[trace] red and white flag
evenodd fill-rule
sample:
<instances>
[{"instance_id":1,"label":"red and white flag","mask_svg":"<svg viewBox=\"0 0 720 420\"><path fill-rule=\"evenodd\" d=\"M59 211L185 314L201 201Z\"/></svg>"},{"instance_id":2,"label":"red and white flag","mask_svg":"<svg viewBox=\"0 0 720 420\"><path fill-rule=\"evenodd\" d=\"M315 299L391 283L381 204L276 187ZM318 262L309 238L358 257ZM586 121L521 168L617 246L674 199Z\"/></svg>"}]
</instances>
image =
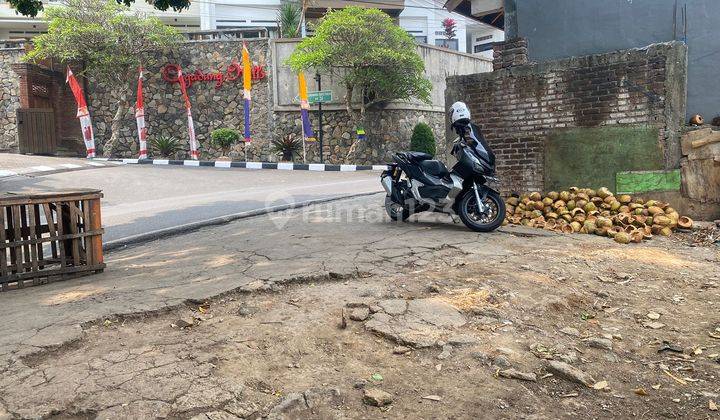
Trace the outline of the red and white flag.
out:
<instances>
[{"instance_id":1,"label":"red and white flag","mask_svg":"<svg viewBox=\"0 0 720 420\"><path fill-rule=\"evenodd\" d=\"M83 138L87 152L87 158L95 158L95 145L93 129L87 105L82 89L69 66L68 65L66 83L68 83L76 100L78 109L77 113L77 117L80 121Z\"/></svg>"},{"instance_id":2,"label":"red and white flag","mask_svg":"<svg viewBox=\"0 0 720 420\"><path fill-rule=\"evenodd\" d=\"M137 125L140 149L139 154L139 159L148 159L147 148L147 130L145 122L143 95L143 70L141 66L138 80L136 104L135 109L135 114Z\"/></svg>"},{"instance_id":3,"label":"red and white flag","mask_svg":"<svg viewBox=\"0 0 720 420\"><path fill-rule=\"evenodd\" d=\"M182 70L180 68L178 71L178 77L186 108L188 121L189 142L190 146L191 157L194 161L199 159L199 146L196 139L194 125L192 117L190 101L187 92L187 88L185 80L182 74Z\"/></svg>"}]
</instances>

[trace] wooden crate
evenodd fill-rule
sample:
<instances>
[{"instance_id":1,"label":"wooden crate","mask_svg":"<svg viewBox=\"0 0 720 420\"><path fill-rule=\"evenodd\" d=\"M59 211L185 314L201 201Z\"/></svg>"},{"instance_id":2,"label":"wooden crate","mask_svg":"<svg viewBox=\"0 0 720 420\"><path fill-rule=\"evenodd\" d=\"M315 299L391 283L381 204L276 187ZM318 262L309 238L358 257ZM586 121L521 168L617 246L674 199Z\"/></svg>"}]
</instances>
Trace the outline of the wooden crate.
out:
<instances>
[{"instance_id":1,"label":"wooden crate","mask_svg":"<svg viewBox=\"0 0 720 420\"><path fill-rule=\"evenodd\" d=\"M0 268L0 291L46 283L98 272L104 269L102 249L101 204L102 193L98 190L63 190L50 192L9 192L0 194Z\"/></svg>"}]
</instances>

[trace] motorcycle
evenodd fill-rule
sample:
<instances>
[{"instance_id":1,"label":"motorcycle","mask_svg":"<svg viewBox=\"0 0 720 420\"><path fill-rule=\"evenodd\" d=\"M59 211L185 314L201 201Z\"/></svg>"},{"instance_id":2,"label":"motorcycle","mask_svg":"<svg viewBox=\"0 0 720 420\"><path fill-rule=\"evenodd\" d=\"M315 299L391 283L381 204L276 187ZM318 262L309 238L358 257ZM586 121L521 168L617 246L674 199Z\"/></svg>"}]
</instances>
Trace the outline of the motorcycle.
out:
<instances>
[{"instance_id":1,"label":"motorcycle","mask_svg":"<svg viewBox=\"0 0 720 420\"><path fill-rule=\"evenodd\" d=\"M431 155L419 152L401 152L394 155L394 163L388 164L388 169L382 172L380 179L386 193L385 206L388 215L395 221L404 221L412 214L427 211L439 212L458 216L469 229L479 232L490 232L500 227L505 217L505 205L498 191L488 186L488 182L499 182L495 176L495 158L482 137L475 134L480 132L468 122L452 125L458 135L453 144L452 155L458 160L450 172L442 162L433 159Z\"/></svg>"}]
</instances>

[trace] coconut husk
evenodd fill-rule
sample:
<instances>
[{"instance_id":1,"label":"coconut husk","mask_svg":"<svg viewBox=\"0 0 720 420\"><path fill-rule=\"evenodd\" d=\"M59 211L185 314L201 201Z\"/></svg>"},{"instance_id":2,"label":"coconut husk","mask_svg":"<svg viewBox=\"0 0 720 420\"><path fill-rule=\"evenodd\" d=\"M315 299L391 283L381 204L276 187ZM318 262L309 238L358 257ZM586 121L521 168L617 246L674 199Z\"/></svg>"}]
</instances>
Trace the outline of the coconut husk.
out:
<instances>
[{"instance_id":1,"label":"coconut husk","mask_svg":"<svg viewBox=\"0 0 720 420\"><path fill-rule=\"evenodd\" d=\"M584 192L579 192L581 193L577 193L575 197L577 202L577 200L583 200L588 201L590 200L590 196Z\"/></svg>"},{"instance_id":2,"label":"coconut husk","mask_svg":"<svg viewBox=\"0 0 720 420\"><path fill-rule=\"evenodd\" d=\"M625 232L630 234L631 233L635 231L636 229L635 227L631 225L626 225L628 226L624 226L624 228L623 228Z\"/></svg>"},{"instance_id":3,"label":"coconut husk","mask_svg":"<svg viewBox=\"0 0 720 420\"><path fill-rule=\"evenodd\" d=\"M589 213L597 210L597 208L595 204L591 202L589 202L583 206L584 209L586 213Z\"/></svg>"},{"instance_id":4,"label":"coconut husk","mask_svg":"<svg viewBox=\"0 0 720 420\"><path fill-rule=\"evenodd\" d=\"M678 227L682 228L683 229L692 229L693 225L693 220L687 216L683 216L679 218L677 223Z\"/></svg>"},{"instance_id":5,"label":"coconut husk","mask_svg":"<svg viewBox=\"0 0 720 420\"><path fill-rule=\"evenodd\" d=\"M672 224L672 220L667 216L663 215L658 215L653 217L653 223L658 225L665 226L669 226Z\"/></svg>"},{"instance_id":6,"label":"coconut husk","mask_svg":"<svg viewBox=\"0 0 720 420\"><path fill-rule=\"evenodd\" d=\"M586 233L591 234L596 232L597 227L595 223L595 221L587 220L583 223L583 228L580 230L583 231L584 229L584 233Z\"/></svg>"},{"instance_id":7,"label":"coconut husk","mask_svg":"<svg viewBox=\"0 0 720 420\"><path fill-rule=\"evenodd\" d=\"M552 205L553 208L558 209L566 207L566 202L562 200L556 200Z\"/></svg>"},{"instance_id":8,"label":"coconut husk","mask_svg":"<svg viewBox=\"0 0 720 420\"><path fill-rule=\"evenodd\" d=\"M634 219L633 224L637 227L644 227L646 223L647 217L648 216L638 215L634 217Z\"/></svg>"},{"instance_id":9,"label":"coconut husk","mask_svg":"<svg viewBox=\"0 0 720 420\"><path fill-rule=\"evenodd\" d=\"M595 232L596 235L601 236L608 236L609 227L598 227Z\"/></svg>"},{"instance_id":10,"label":"coconut husk","mask_svg":"<svg viewBox=\"0 0 720 420\"><path fill-rule=\"evenodd\" d=\"M554 201L558 199L559 197L559 193L555 191L551 191L547 193L546 196Z\"/></svg>"},{"instance_id":11,"label":"coconut husk","mask_svg":"<svg viewBox=\"0 0 720 420\"><path fill-rule=\"evenodd\" d=\"M596 221L596 225L600 228L609 228L613 226L613 222L609 218L603 217L598 217Z\"/></svg>"},{"instance_id":12,"label":"coconut husk","mask_svg":"<svg viewBox=\"0 0 720 420\"><path fill-rule=\"evenodd\" d=\"M613 195L613 194L607 187L603 187L599 189L598 188L597 194L600 198L605 199L605 198Z\"/></svg>"},{"instance_id":13,"label":"coconut husk","mask_svg":"<svg viewBox=\"0 0 720 420\"><path fill-rule=\"evenodd\" d=\"M559 215L557 213L553 212L550 212L546 214L546 218L551 219L558 219Z\"/></svg>"},{"instance_id":14,"label":"coconut husk","mask_svg":"<svg viewBox=\"0 0 720 420\"><path fill-rule=\"evenodd\" d=\"M574 231L574 228L570 225L568 224L564 224L566 225L561 226L561 232L566 234L575 232Z\"/></svg>"},{"instance_id":15,"label":"coconut husk","mask_svg":"<svg viewBox=\"0 0 720 420\"><path fill-rule=\"evenodd\" d=\"M654 224L654 225L651 226L651 233L654 234L660 234L660 232L663 228L663 226Z\"/></svg>"},{"instance_id":16,"label":"coconut husk","mask_svg":"<svg viewBox=\"0 0 720 420\"><path fill-rule=\"evenodd\" d=\"M617 210L619 214L620 213L629 213L630 211L630 210L629 206L625 205L623 205Z\"/></svg>"},{"instance_id":17,"label":"coconut husk","mask_svg":"<svg viewBox=\"0 0 720 420\"><path fill-rule=\"evenodd\" d=\"M670 227L668 226L664 226L659 232L660 235L665 236L670 236L672 233L672 231Z\"/></svg>"},{"instance_id":18,"label":"coconut husk","mask_svg":"<svg viewBox=\"0 0 720 420\"><path fill-rule=\"evenodd\" d=\"M617 232L614 237L615 241L622 244L626 244L630 243L631 239L630 234L622 231L621 232Z\"/></svg>"},{"instance_id":19,"label":"coconut husk","mask_svg":"<svg viewBox=\"0 0 720 420\"><path fill-rule=\"evenodd\" d=\"M540 201L542 198L541 194L538 192L533 192L528 196L530 200L535 201Z\"/></svg>"},{"instance_id":20,"label":"coconut husk","mask_svg":"<svg viewBox=\"0 0 720 420\"><path fill-rule=\"evenodd\" d=\"M554 203L554 199L553 199L549 197L544 197L546 198L542 199L542 202L544 206L550 206Z\"/></svg>"},{"instance_id":21,"label":"coconut husk","mask_svg":"<svg viewBox=\"0 0 720 420\"><path fill-rule=\"evenodd\" d=\"M610 204L610 210L614 212L617 212L620 208L621 207L621 203L618 201L612 201Z\"/></svg>"},{"instance_id":22,"label":"coconut husk","mask_svg":"<svg viewBox=\"0 0 720 420\"><path fill-rule=\"evenodd\" d=\"M617 220L620 224L625 225L629 225L632 223L633 219L631 215L627 213L621 213L617 215Z\"/></svg>"},{"instance_id":23,"label":"coconut husk","mask_svg":"<svg viewBox=\"0 0 720 420\"><path fill-rule=\"evenodd\" d=\"M516 197L510 197L505 200L507 205L517 206L519 202L518 198Z\"/></svg>"},{"instance_id":24,"label":"coconut husk","mask_svg":"<svg viewBox=\"0 0 720 420\"><path fill-rule=\"evenodd\" d=\"M581 223L577 221L574 221L570 223L570 225L573 231L574 232L576 233L580 231L582 227L582 225Z\"/></svg>"},{"instance_id":25,"label":"coconut husk","mask_svg":"<svg viewBox=\"0 0 720 420\"><path fill-rule=\"evenodd\" d=\"M662 208L661 208L657 206L651 206L647 208L647 209L649 213L650 214L654 216L657 215L663 214L665 213Z\"/></svg>"},{"instance_id":26,"label":"coconut husk","mask_svg":"<svg viewBox=\"0 0 720 420\"><path fill-rule=\"evenodd\" d=\"M644 231L638 230L637 230L631 234L631 241L635 243L640 243L643 241L644 237Z\"/></svg>"},{"instance_id":27,"label":"coconut husk","mask_svg":"<svg viewBox=\"0 0 720 420\"><path fill-rule=\"evenodd\" d=\"M573 186L573 187L568 188L569 192L576 194L578 193L580 189L577 187Z\"/></svg>"},{"instance_id":28,"label":"coconut husk","mask_svg":"<svg viewBox=\"0 0 720 420\"><path fill-rule=\"evenodd\" d=\"M577 207L576 202L576 201L572 199L568 201L567 200L566 208L567 206L568 210L572 210L576 208Z\"/></svg>"},{"instance_id":29,"label":"coconut husk","mask_svg":"<svg viewBox=\"0 0 720 420\"><path fill-rule=\"evenodd\" d=\"M626 205L632 202L632 198L630 195L624 194L625 195L621 195L618 197L618 201L622 204L624 204Z\"/></svg>"},{"instance_id":30,"label":"coconut husk","mask_svg":"<svg viewBox=\"0 0 720 420\"><path fill-rule=\"evenodd\" d=\"M561 191L559 194L558 198L561 200L566 202L570 200L570 192L568 191Z\"/></svg>"},{"instance_id":31,"label":"coconut husk","mask_svg":"<svg viewBox=\"0 0 720 420\"><path fill-rule=\"evenodd\" d=\"M557 227L557 223L553 220L548 220L543 224L543 228L546 230L553 230Z\"/></svg>"},{"instance_id":32,"label":"coconut husk","mask_svg":"<svg viewBox=\"0 0 720 420\"><path fill-rule=\"evenodd\" d=\"M618 226L614 226L610 228L607 233L608 237L614 238L616 234L620 232L624 232L622 228Z\"/></svg>"}]
</instances>

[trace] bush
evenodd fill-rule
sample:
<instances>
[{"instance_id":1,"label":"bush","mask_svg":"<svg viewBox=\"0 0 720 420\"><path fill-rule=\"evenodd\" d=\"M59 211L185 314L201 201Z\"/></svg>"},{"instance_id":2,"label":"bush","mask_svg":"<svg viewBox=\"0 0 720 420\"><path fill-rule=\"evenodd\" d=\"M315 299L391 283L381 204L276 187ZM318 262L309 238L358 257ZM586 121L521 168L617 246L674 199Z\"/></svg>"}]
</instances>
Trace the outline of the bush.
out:
<instances>
[{"instance_id":1,"label":"bush","mask_svg":"<svg viewBox=\"0 0 720 420\"><path fill-rule=\"evenodd\" d=\"M301 140L295 138L294 134L288 134L279 139L272 140L271 150L278 155L281 155L281 159L284 161L291 161L294 156L299 156L303 146Z\"/></svg>"},{"instance_id":2,"label":"bush","mask_svg":"<svg viewBox=\"0 0 720 420\"><path fill-rule=\"evenodd\" d=\"M434 136L430 127L424 123L418 123L414 128L412 136L410 146L411 151L423 152L435 156L436 152L436 144Z\"/></svg>"},{"instance_id":3,"label":"bush","mask_svg":"<svg viewBox=\"0 0 720 420\"><path fill-rule=\"evenodd\" d=\"M182 150L180 143L176 138L169 136L159 136L154 138L150 142L150 147L154 154L158 154L163 157L169 157L176 154L177 152Z\"/></svg>"},{"instance_id":4,"label":"bush","mask_svg":"<svg viewBox=\"0 0 720 420\"><path fill-rule=\"evenodd\" d=\"M228 128L221 128L211 132L211 140L214 145L223 150L223 154L227 154L228 149L234 144L240 140L240 133L236 130Z\"/></svg>"}]
</instances>

